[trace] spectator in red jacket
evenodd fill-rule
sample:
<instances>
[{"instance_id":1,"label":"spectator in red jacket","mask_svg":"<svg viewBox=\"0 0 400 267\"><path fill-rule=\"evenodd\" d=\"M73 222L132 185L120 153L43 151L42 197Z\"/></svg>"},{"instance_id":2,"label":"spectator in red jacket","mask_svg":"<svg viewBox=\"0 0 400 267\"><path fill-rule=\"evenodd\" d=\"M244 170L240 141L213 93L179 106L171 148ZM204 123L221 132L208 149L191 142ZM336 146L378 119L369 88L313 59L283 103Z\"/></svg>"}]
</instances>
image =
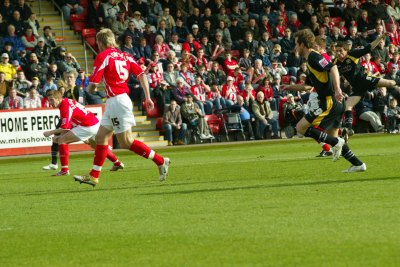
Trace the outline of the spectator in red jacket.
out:
<instances>
[{"instance_id":1,"label":"spectator in red jacket","mask_svg":"<svg viewBox=\"0 0 400 267\"><path fill-rule=\"evenodd\" d=\"M182 46L182 50L189 52L194 55L197 54L198 49L202 47L201 46L196 40L195 42L193 35L190 33L189 33L186 38L186 40L183 44Z\"/></svg>"}]
</instances>

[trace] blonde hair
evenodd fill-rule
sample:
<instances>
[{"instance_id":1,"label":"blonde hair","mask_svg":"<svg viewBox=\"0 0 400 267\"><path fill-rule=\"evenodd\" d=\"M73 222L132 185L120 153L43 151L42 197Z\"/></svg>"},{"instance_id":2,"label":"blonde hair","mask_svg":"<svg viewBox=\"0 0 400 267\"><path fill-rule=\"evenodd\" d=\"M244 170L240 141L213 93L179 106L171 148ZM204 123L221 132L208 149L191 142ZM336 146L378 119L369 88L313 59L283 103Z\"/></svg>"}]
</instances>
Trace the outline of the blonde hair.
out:
<instances>
[{"instance_id":1,"label":"blonde hair","mask_svg":"<svg viewBox=\"0 0 400 267\"><path fill-rule=\"evenodd\" d=\"M116 42L114 33L109 29L107 28L105 28L101 30L96 34L96 39L97 43L101 43L103 46L107 48L112 47L118 47L118 46Z\"/></svg>"}]
</instances>

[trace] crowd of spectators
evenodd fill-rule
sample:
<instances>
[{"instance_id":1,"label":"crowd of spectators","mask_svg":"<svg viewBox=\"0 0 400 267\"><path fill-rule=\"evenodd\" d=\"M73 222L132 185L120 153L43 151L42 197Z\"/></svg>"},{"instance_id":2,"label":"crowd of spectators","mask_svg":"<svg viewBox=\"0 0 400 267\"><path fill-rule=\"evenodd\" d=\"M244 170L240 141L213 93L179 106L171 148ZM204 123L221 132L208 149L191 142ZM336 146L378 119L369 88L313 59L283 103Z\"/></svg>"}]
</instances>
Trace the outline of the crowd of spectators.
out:
<instances>
[{"instance_id":1,"label":"crowd of spectators","mask_svg":"<svg viewBox=\"0 0 400 267\"><path fill-rule=\"evenodd\" d=\"M161 115L175 113L187 104L188 98L192 98L200 117L226 109L232 110L239 105L241 111L249 112L250 131L248 137L264 138L263 129L270 128L273 137L278 138L276 117L271 115L272 111L282 111L281 100L287 101L288 92L280 92L279 87L282 83L307 83L309 71L305 62L294 49L294 33L300 29L310 28L317 37L316 49L329 59L335 59L335 47L338 42L345 42L351 50L365 47L383 32L388 32L388 38L359 61L368 73L400 81L398 68L400 37L398 29L400 18L399 1L361 0L333 0L334 6L328 8L322 0L307 1L301 0L255 0L251 1L205 0L101 0L89 0L87 7L82 7L79 0L55 0L61 7L67 21L71 13L86 14L87 27L99 29L106 27L111 28L116 35L121 50L132 55L142 67L148 77L152 96L157 102L157 107ZM2 108L33 107L38 105L30 91L34 89L44 99L46 90L64 88L66 96L75 98L84 104L101 103L103 96L101 91L90 94L85 91L87 77L72 54L67 52L65 48L57 46L52 37L51 28L47 26L43 28L43 34L39 35L40 27L35 15L22 0L15 1L3 0L0 9L0 29L1 33L0 44L3 48L0 69L0 99ZM383 89L378 89L366 97L372 104L371 111L377 114L380 119L387 118L389 105L392 98L399 100L398 89L385 87L387 98L380 98ZM290 102L285 105L285 114L289 104L297 108L307 103L309 92L299 92L290 96ZM128 83L131 89L131 97L140 107L143 96L138 81L132 76ZM10 83L9 88L16 88L16 96L5 90L4 83ZM347 94L351 94L351 87L343 80L342 87ZM172 99L180 107L168 109ZM289 116L286 124L293 125L294 118ZM375 130L380 131L385 122L381 122ZM165 120L165 129L170 129L169 122ZM208 136L207 131L203 129L203 135ZM30 103L25 105L18 102Z\"/></svg>"}]
</instances>

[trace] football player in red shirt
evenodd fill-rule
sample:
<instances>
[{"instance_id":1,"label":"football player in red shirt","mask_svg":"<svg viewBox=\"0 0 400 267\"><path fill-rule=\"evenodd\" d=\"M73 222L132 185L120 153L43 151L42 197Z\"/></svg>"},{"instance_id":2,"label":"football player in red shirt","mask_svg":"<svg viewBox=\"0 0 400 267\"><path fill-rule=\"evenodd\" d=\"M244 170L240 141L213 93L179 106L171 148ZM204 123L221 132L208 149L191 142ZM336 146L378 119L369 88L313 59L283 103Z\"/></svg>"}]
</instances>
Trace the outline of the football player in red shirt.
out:
<instances>
[{"instance_id":1,"label":"football player in red shirt","mask_svg":"<svg viewBox=\"0 0 400 267\"><path fill-rule=\"evenodd\" d=\"M46 131L42 134L47 137L54 135L53 142L58 143L59 147L60 160L62 167L60 171L52 176L62 176L70 174L68 165L69 161L69 151L68 144L80 141L82 141L88 144L94 149L96 145L94 138L100 126L100 123L97 117L91 112L87 110L79 103L72 99L63 98L61 92L56 90L50 90L47 96L49 102L52 107L60 109L60 119L61 123L60 127L54 130ZM111 151L107 145L106 157L115 164L111 167L111 171L116 171L124 168L124 164L118 160L116 156Z\"/></svg>"},{"instance_id":2,"label":"football player in red shirt","mask_svg":"<svg viewBox=\"0 0 400 267\"><path fill-rule=\"evenodd\" d=\"M148 110L154 109L154 104L150 98L149 85L146 75L142 69L132 56L117 50L117 46L113 32L107 28L99 31L96 36L96 40L100 51L95 60L92 74L90 78L90 83L87 89L89 91L95 89L100 82L104 82L107 95L106 107L96 139L97 145L92 169L88 175L74 175L75 182L76 181L94 186L98 184L100 173L106 157L108 148L108 141L111 136L115 132L118 141L122 148L128 149L141 156L152 160L158 167L160 176L158 180L163 181L166 179L170 162L169 158L164 158L156 153L141 141L133 139L132 134L132 126L136 125L132 110L133 106L129 95L129 89L127 84L130 74L137 76L145 95L145 102Z\"/></svg>"}]
</instances>

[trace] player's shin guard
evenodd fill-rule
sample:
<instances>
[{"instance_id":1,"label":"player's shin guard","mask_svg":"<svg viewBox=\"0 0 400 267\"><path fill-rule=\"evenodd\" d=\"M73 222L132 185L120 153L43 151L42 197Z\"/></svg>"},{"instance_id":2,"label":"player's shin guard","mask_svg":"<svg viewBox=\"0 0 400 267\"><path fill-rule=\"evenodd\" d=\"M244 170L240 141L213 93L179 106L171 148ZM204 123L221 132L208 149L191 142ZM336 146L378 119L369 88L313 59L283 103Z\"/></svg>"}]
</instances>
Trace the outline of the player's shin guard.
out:
<instances>
[{"instance_id":1,"label":"player's shin guard","mask_svg":"<svg viewBox=\"0 0 400 267\"><path fill-rule=\"evenodd\" d=\"M54 143L53 141L51 148L51 156L52 158L51 163L55 165L57 165L57 157L59 149L59 147L58 143Z\"/></svg>"},{"instance_id":2,"label":"player's shin guard","mask_svg":"<svg viewBox=\"0 0 400 267\"><path fill-rule=\"evenodd\" d=\"M151 159L154 162L159 166L163 164L164 164L164 158L157 154L147 146L147 145L140 141L136 140L135 139L131 145L130 150L139 155L145 158Z\"/></svg>"},{"instance_id":3,"label":"player's shin guard","mask_svg":"<svg viewBox=\"0 0 400 267\"><path fill-rule=\"evenodd\" d=\"M363 162L359 160L356 156L350 149L347 144L344 144L342 150L342 156L353 165L355 166L359 166L363 164Z\"/></svg>"},{"instance_id":4,"label":"player's shin guard","mask_svg":"<svg viewBox=\"0 0 400 267\"><path fill-rule=\"evenodd\" d=\"M109 149L108 145L97 145L95 151L95 155L92 170L90 171L90 175L95 178L99 178L101 170L102 167L107 156Z\"/></svg>"},{"instance_id":5,"label":"player's shin guard","mask_svg":"<svg viewBox=\"0 0 400 267\"><path fill-rule=\"evenodd\" d=\"M351 110L349 111L345 111L344 114L345 119L344 126L345 127L349 129L353 128L352 127L353 119L353 114Z\"/></svg>"},{"instance_id":6,"label":"player's shin guard","mask_svg":"<svg viewBox=\"0 0 400 267\"><path fill-rule=\"evenodd\" d=\"M68 144L59 144L58 146L59 150L61 166L62 166L61 171L66 172L68 171L69 155L69 149Z\"/></svg>"},{"instance_id":7,"label":"player's shin guard","mask_svg":"<svg viewBox=\"0 0 400 267\"><path fill-rule=\"evenodd\" d=\"M306 137L310 137L314 139L318 142L321 142L326 143L333 147L334 146L338 143L338 139L329 135L325 132L320 130L320 129L310 126L307 130L305 134Z\"/></svg>"}]
</instances>

